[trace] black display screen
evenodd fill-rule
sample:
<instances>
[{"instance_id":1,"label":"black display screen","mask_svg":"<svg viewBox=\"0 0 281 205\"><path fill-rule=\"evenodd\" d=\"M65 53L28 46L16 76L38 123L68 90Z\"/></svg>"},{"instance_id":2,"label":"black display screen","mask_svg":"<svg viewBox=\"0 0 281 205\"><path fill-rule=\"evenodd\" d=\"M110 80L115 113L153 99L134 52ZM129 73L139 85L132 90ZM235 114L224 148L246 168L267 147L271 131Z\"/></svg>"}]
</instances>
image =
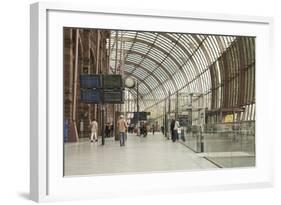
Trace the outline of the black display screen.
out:
<instances>
[{"instance_id":1,"label":"black display screen","mask_svg":"<svg viewBox=\"0 0 281 205\"><path fill-rule=\"evenodd\" d=\"M133 119L140 120L147 120L147 114L149 113L145 112L134 112L134 116Z\"/></svg>"},{"instance_id":2,"label":"black display screen","mask_svg":"<svg viewBox=\"0 0 281 205\"><path fill-rule=\"evenodd\" d=\"M179 114L178 119L180 126L187 126L189 122L189 116L187 115L180 115Z\"/></svg>"}]
</instances>

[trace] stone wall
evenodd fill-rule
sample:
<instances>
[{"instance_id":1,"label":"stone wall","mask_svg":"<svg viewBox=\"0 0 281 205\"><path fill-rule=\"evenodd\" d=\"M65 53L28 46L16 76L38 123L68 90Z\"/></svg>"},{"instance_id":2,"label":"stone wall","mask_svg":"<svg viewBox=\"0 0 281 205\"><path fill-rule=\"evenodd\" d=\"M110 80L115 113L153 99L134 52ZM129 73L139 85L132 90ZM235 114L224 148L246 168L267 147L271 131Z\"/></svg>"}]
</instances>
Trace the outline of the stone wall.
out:
<instances>
[{"instance_id":1,"label":"stone wall","mask_svg":"<svg viewBox=\"0 0 281 205\"><path fill-rule=\"evenodd\" d=\"M74 141L78 134L79 138L84 137L89 137L89 120L95 118L99 121L100 115L100 107L97 105L81 103L80 98L80 88L79 75L83 73L94 74L104 74L108 73L108 52L106 48L107 39L110 39L110 31L106 30L86 29L79 29L78 34L78 72L77 79L75 79L75 62L77 29L71 28L64 28L64 80L63 78L64 86L64 120L68 120L69 124L69 141ZM75 100L74 98L75 88L77 93ZM77 80L76 88L75 85L75 80ZM76 105L74 109L75 101L76 99ZM73 113L74 110L77 112Z\"/></svg>"}]
</instances>

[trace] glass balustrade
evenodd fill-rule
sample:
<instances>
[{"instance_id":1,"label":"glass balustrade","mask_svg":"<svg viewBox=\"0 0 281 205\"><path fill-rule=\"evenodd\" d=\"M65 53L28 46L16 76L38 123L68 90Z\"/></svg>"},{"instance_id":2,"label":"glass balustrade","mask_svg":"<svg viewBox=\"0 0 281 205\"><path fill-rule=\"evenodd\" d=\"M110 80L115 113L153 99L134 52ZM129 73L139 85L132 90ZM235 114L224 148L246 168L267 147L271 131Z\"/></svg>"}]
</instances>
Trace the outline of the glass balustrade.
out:
<instances>
[{"instance_id":1,"label":"glass balustrade","mask_svg":"<svg viewBox=\"0 0 281 205\"><path fill-rule=\"evenodd\" d=\"M210 124L199 126L195 125L184 127L181 136L181 140L184 144L197 153L201 156L216 164L220 167L226 168L239 167L251 167L255 166L255 121L248 121L246 122L224 123Z\"/></svg>"}]
</instances>

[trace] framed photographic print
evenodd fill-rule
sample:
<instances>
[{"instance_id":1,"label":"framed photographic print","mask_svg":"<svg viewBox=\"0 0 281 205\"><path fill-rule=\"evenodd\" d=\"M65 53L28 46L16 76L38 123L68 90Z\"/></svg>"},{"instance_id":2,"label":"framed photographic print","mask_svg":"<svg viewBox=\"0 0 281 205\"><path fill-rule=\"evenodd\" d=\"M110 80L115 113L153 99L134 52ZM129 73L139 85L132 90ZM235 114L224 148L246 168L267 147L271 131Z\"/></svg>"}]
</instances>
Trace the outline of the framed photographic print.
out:
<instances>
[{"instance_id":1,"label":"framed photographic print","mask_svg":"<svg viewBox=\"0 0 281 205\"><path fill-rule=\"evenodd\" d=\"M260 17L197 13L177 11L160 11L146 10L98 8L93 5L50 3L31 4L31 30L30 34L31 54L31 140L30 198L35 201L68 200L170 193L207 190L260 187L273 186L273 167L272 156L273 142L270 124L270 117L265 108L269 106L267 89L262 82L270 82L269 70L272 66L272 19L268 17Z\"/></svg>"}]
</instances>

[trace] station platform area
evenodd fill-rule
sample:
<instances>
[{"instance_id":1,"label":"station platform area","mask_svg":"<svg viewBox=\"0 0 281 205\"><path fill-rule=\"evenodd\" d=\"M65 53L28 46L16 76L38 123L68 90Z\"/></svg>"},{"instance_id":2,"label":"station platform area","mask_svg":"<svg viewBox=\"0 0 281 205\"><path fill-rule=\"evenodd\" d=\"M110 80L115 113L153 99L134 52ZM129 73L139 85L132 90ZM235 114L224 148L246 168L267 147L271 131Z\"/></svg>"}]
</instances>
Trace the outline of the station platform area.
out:
<instances>
[{"instance_id":1,"label":"station platform area","mask_svg":"<svg viewBox=\"0 0 281 205\"><path fill-rule=\"evenodd\" d=\"M172 142L171 140L167 140L162 134L158 133L153 134L149 133L145 138L138 136L135 134L128 134L127 137L126 146L120 147L119 141L115 141L114 138L106 138L105 145L101 145L101 141L92 143L87 139L82 139L75 143L66 143L64 147L64 176L93 175L129 174L148 172L190 171L201 170L219 169L217 166L201 156L197 154L179 142Z\"/></svg>"}]
</instances>

